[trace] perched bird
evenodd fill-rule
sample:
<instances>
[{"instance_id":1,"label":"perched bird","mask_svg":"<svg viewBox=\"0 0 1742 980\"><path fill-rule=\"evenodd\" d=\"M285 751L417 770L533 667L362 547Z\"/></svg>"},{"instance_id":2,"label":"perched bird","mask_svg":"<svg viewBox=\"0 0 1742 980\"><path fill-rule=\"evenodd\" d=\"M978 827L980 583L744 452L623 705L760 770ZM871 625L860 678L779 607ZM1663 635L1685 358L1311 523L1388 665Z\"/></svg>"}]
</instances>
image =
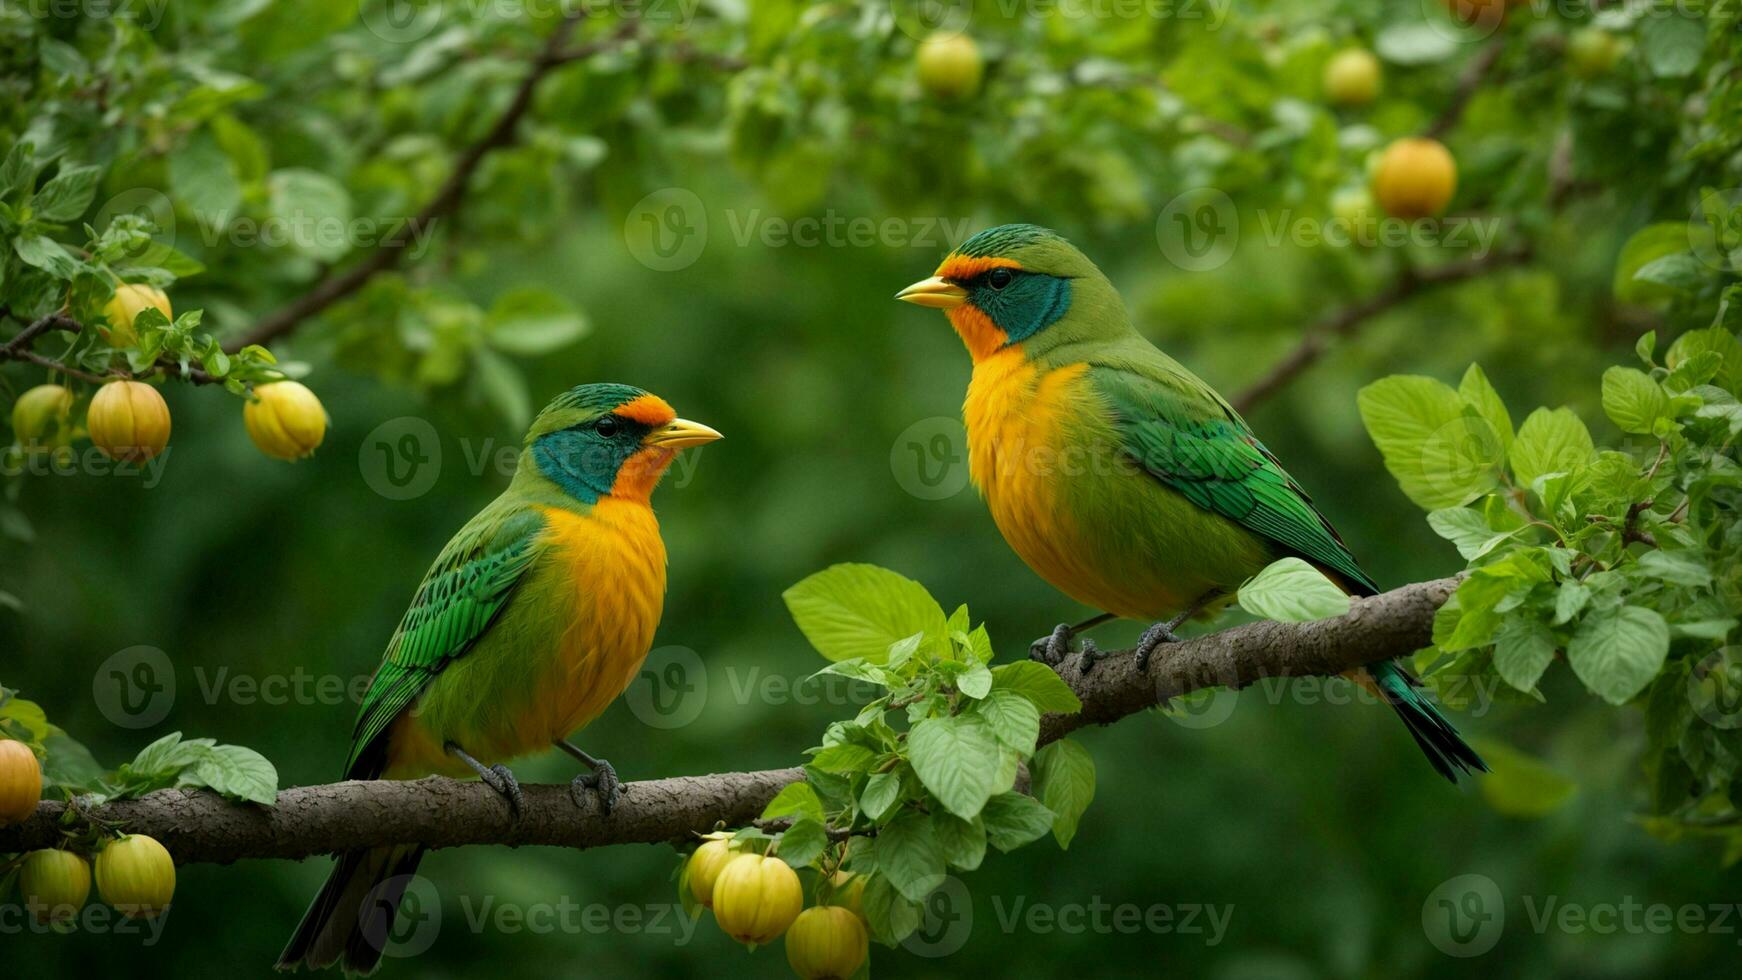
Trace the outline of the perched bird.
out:
<instances>
[{"instance_id":1,"label":"perched bird","mask_svg":"<svg viewBox=\"0 0 1742 980\"><path fill-rule=\"evenodd\" d=\"M619 384L585 384L556 397L537 417L525 439L510 486L455 534L430 567L389 643L361 705L345 774L348 779L412 778L434 773L479 776L519 811L522 791L502 761L555 746L591 768L570 786L578 805L584 789L597 791L607 812L620 790L614 769L566 742L626 689L649 650L662 611L666 582L666 553L649 497L679 449L722 438L708 426L678 418L666 401L639 389ZM347 972L367 973L375 967L422 847L400 846L345 851L278 961L279 970L342 964Z\"/></svg>"},{"instance_id":2,"label":"perched bird","mask_svg":"<svg viewBox=\"0 0 1742 980\"><path fill-rule=\"evenodd\" d=\"M1139 667L1189 617L1211 613L1232 601L1240 584L1278 558L1294 555L1311 563L1351 594L1372 595L1378 591L1327 520L1231 406L1207 384L1138 334L1112 284L1081 251L1050 230L1019 223L981 231L945 258L934 276L903 289L897 299L945 311L975 364L964 407L971 474L1004 537L1024 561L1055 588L1105 614L1078 626L1062 625L1034 646L1036 658L1057 664L1076 632L1116 616L1153 621L1137 647ZM1454 781L1457 769L1486 768L1401 666L1389 660L1369 666L1354 677L1393 706L1437 770ZM1085 662L1090 665L1100 653L1085 643Z\"/></svg>"}]
</instances>

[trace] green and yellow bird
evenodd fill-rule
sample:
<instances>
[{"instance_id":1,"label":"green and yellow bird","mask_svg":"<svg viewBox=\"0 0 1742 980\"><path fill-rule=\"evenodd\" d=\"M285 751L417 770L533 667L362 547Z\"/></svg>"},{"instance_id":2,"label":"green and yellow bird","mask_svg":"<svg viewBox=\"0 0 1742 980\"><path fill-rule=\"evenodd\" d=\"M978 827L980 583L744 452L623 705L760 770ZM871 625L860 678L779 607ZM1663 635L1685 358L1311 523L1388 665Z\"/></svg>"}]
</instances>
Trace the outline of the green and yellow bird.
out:
<instances>
[{"instance_id":1,"label":"green and yellow bird","mask_svg":"<svg viewBox=\"0 0 1742 980\"><path fill-rule=\"evenodd\" d=\"M614 769L566 742L626 689L650 648L664 605L667 558L649 496L681 448L720 439L718 431L677 417L665 400L621 384L584 384L559 396L540 413L527 434L510 486L455 534L431 566L392 637L360 707L345 778L364 779L476 774L520 809L522 791L503 761L555 746L590 767L571 787L579 805L583 789L596 790L608 812L620 789ZM423 852L417 845L345 851L278 961L279 970L340 964L348 972L368 973L378 962L404 890Z\"/></svg>"},{"instance_id":2,"label":"green and yellow bird","mask_svg":"<svg viewBox=\"0 0 1742 980\"><path fill-rule=\"evenodd\" d=\"M1077 630L1115 616L1154 621L1136 648L1140 670L1160 643L1178 641L1172 630L1193 615L1208 614L1232 601L1240 584L1279 557L1295 556L1310 562L1351 593L1370 596L1378 591L1328 521L1234 409L1207 384L1138 334L1112 284L1087 257L1056 233L1018 223L981 231L945 258L932 277L905 288L896 298L945 311L975 365L964 407L971 475L1008 544L1046 581L1069 596L1106 614L1077 627L1063 625L1035 645L1037 658L1058 664ZM1437 770L1454 781L1457 771L1487 768L1400 665L1389 660L1371 665L1354 677L1393 706ZM1100 655L1085 643L1086 665Z\"/></svg>"}]
</instances>

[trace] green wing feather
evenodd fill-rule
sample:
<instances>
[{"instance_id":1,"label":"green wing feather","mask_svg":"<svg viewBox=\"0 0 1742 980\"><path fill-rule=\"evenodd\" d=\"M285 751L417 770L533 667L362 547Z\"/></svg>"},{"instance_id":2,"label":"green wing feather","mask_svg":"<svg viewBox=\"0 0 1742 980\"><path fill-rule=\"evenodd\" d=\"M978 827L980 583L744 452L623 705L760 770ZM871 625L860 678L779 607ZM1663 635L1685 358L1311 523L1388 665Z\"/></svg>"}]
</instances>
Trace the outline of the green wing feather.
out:
<instances>
[{"instance_id":1,"label":"green wing feather","mask_svg":"<svg viewBox=\"0 0 1742 980\"><path fill-rule=\"evenodd\" d=\"M540 512L499 502L481 512L451 540L431 566L388 645L385 655L360 706L347 773L350 778L368 778L379 774L383 761L370 751L395 718L438 676L447 664L464 653L486 633L507 604L524 573L542 549L539 538L546 522Z\"/></svg>"},{"instance_id":2,"label":"green wing feather","mask_svg":"<svg viewBox=\"0 0 1742 980\"><path fill-rule=\"evenodd\" d=\"M1296 554L1342 576L1351 588L1371 594L1378 591L1328 521L1317 511L1306 492L1284 470L1274 455L1260 443L1237 413L1204 382L1156 351L1157 360L1142 358L1093 368L1091 379L1112 410L1124 447L1152 476L1201 507L1228 518Z\"/></svg>"}]
</instances>

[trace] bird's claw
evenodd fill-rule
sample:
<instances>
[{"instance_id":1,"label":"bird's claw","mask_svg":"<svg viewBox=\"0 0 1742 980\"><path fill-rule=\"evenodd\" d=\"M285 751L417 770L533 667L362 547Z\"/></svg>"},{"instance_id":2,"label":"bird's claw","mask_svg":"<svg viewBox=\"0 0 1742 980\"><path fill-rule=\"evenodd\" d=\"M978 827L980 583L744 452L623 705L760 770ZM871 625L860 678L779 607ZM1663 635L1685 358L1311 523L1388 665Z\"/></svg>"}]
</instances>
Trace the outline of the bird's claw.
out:
<instances>
[{"instance_id":1,"label":"bird's claw","mask_svg":"<svg viewBox=\"0 0 1742 980\"><path fill-rule=\"evenodd\" d=\"M577 806L585 806L585 794L590 793L597 799L603 813L608 816L620 798L626 791L613 766L601 758L593 772L577 775L570 783L570 796Z\"/></svg>"},{"instance_id":2,"label":"bird's claw","mask_svg":"<svg viewBox=\"0 0 1742 980\"><path fill-rule=\"evenodd\" d=\"M1085 639L1081 647L1081 659L1079 671L1082 676L1087 676L1099 662L1106 658L1107 654L1102 650L1091 640Z\"/></svg>"},{"instance_id":3,"label":"bird's claw","mask_svg":"<svg viewBox=\"0 0 1742 980\"><path fill-rule=\"evenodd\" d=\"M1068 624L1059 624L1048 636L1040 638L1031 643L1030 658L1055 669L1070 652L1069 647L1074 634L1073 628Z\"/></svg>"},{"instance_id":4,"label":"bird's claw","mask_svg":"<svg viewBox=\"0 0 1742 980\"><path fill-rule=\"evenodd\" d=\"M1140 672L1147 671L1150 657L1162 644L1183 642L1173 631L1174 622L1162 622L1150 626L1141 636L1135 650L1137 667Z\"/></svg>"},{"instance_id":5,"label":"bird's claw","mask_svg":"<svg viewBox=\"0 0 1742 980\"><path fill-rule=\"evenodd\" d=\"M506 798L514 815L518 817L524 810L525 801L524 794L516 778L507 766L499 764L488 767L488 775L480 774L484 782L497 792Z\"/></svg>"}]
</instances>

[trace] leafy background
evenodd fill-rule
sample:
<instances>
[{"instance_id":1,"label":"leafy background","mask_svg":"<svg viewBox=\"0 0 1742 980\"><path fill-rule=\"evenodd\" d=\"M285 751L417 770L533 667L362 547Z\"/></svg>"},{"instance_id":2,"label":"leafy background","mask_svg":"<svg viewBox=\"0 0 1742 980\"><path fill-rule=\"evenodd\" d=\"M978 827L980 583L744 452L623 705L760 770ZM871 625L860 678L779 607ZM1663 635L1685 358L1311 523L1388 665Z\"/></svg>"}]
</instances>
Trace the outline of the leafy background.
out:
<instances>
[{"instance_id":1,"label":"leafy background","mask_svg":"<svg viewBox=\"0 0 1742 980\"><path fill-rule=\"evenodd\" d=\"M1435 249L1361 250L1265 241L1261 221L1326 215L1332 192L1359 181L1367 149L1431 124L1484 44L1449 38L1442 14L1413 5L1279 1L1169 18L1010 17L998 4L977 5L972 30L990 61L984 92L968 103L940 104L917 88L902 4L703 3L688 20L647 11L642 41L557 69L541 88L517 144L493 154L428 254L295 333L278 353L305 364L334 424L314 459L288 467L254 453L227 393L168 385L176 436L161 482L93 476L11 479L0 587L22 608L0 611L5 677L112 766L175 729L259 749L289 786L336 777L350 728L350 704L244 704L203 691L218 675L367 674L430 555L506 481L466 456L516 442L526 407L582 379L638 382L729 435L659 493L673 583L658 644L692 648L706 665L706 706L692 725L655 730L619 702L580 741L630 778L787 765L848 707L738 697L762 678L807 676L817 662L781 605L781 590L828 563L873 561L921 581L947 606L969 601L1006 658L1077 610L1011 555L970 490L932 501L902 491L903 436L913 424L957 415L969 367L941 317L890 303L892 291L928 273L949 244L773 247L732 234L753 215L1043 222L1071 236L1118 282L1145 333L1227 392L1253 380L1317 318L1383 286L1403 261L1435 262ZM1491 705L1457 720L1492 755L1516 749L1558 773L1453 790L1434 777L1385 711L1246 692L1220 725L1152 715L1079 736L1097 760L1100 790L1067 855L1045 841L976 872L970 940L948 959L874 950L878 971L914 975L1166 967L1219 978L1452 975L1468 968L1425 940L1422 904L1448 878L1486 874L1505 895L1506 930L1481 967L1508 975L1713 974L1735 958L1735 934L1537 932L1525 902L1710 904L1736 898L1715 844L1656 840L1641 827L1643 716L1611 709L1556 670L1540 706ZM1685 222L1702 187L1736 187L1735 24L1626 7L1603 15L1631 48L1611 74L1588 80L1566 70L1565 38L1591 14L1517 10L1503 29L1502 82L1481 86L1445 139L1461 163L1456 212L1500 216L1534 259L1391 310L1250 417L1386 585L1441 576L1465 564L1398 489L1362 428L1354 391L1395 371L1455 380L1477 360L1515 411L1568 404L1606 444L1623 438L1602 415L1598 379L1649 328L1670 335L1711 322L1710 295L1654 293L1630 273L1664 252L1636 232ZM205 267L170 288L177 310L204 309L204 328L228 338L307 287L347 246L208 243L200 221L293 212L392 217L411 213L507 102L552 16L457 5L415 43L391 43L369 29L377 4L189 1L155 19L0 16L3 138L104 168L93 207L142 187L174 200L175 245ZM604 974L785 975L777 950L750 957L706 925L681 947L668 935L471 933L460 902L670 904L669 848L567 852L475 848L434 854L423 867L444 898L439 943L398 973L533 976L585 966ZM185 867L162 943L109 935L8 935L9 953L54 973L127 965L144 975L196 974L217 959L265 968L327 870L315 861ZM997 912L1027 903L1232 904L1227 937L1002 931ZM1246 230L1226 265L1187 273L1157 249L1156 217L1179 190L1204 184L1229 194ZM170 715L146 732L111 725L92 699L98 664L137 643L166 650L180 681ZM645 194L672 186L693 191L709 215L708 247L685 269L658 272L636 260L624 227ZM427 419L439 431L445 464L431 490L410 502L385 499L364 478L370 431L402 415ZM1365 111L1329 110L1317 90L1323 60L1348 42L1377 46L1387 65L1385 95ZM518 767L523 779L567 780L567 761L540 757ZM608 41L621 19L605 11L576 40ZM39 309L15 271L4 285L15 311ZM15 364L0 376L13 392L43 379ZM1123 645L1139 627L1120 623L1099 639ZM1568 194L1552 186L1559 145ZM556 326L528 343L528 318Z\"/></svg>"}]
</instances>

